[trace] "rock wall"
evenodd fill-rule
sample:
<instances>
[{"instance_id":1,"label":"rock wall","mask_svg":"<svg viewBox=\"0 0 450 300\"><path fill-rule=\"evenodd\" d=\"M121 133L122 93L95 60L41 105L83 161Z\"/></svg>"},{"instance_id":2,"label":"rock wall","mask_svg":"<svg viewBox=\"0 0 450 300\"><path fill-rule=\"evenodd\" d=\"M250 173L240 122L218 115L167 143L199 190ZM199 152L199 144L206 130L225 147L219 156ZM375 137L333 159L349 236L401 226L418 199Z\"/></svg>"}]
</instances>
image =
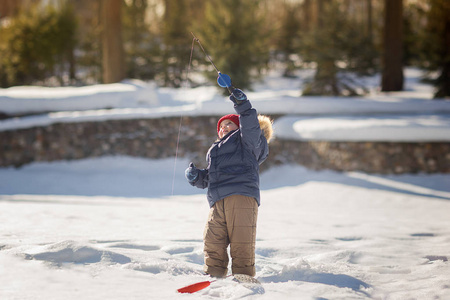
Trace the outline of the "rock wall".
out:
<instances>
[{"instance_id":1,"label":"rock wall","mask_svg":"<svg viewBox=\"0 0 450 300\"><path fill-rule=\"evenodd\" d=\"M272 159L274 164L280 164L285 162L300 164L312 169L330 169L340 171L360 171L370 173L390 174L413 173L450 173L450 143L405 143L383 142L335 142L317 141L309 142L287 141L278 140L271 147Z\"/></svg>"},{"instance_id":2,"label":"rock wall","mask_svg":"<svg viewBox=\"0 0 450 300\"><path fill-rule=\"evenodd\" d=\"M195 162L201 167L205 167L205 156L209 147L216 138L216 128L217 116L209 117L183 117L180 124L180 118L143 119L137 120L114 120L98 122L74 123L61 123L48 126L0 132L0 167L12 166L19 167L25 164L37 161L47 161L68 160L109 155L125 155L152 158L174 157L176 153L181 157L186 157ZM315 141L305 142L274 139L270 145L270 157L262 166L262 170L278 164L289 163L300 164L312 169L331 169L339 171L362 171L370 173L450 173L450 143L411 143L337 142Z\"/></svg>"}]
</instances>

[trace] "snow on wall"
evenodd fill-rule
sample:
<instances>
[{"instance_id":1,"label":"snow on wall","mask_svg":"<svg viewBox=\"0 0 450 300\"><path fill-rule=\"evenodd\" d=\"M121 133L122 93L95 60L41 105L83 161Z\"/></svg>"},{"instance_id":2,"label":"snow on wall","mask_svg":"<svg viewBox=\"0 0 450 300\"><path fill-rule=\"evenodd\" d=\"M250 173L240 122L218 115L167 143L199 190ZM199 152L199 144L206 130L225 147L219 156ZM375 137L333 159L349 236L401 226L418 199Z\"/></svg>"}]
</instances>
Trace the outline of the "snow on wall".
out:
<instances>
[{"instance_id":1,"label":"snow on wall","mask_svg":"<svg viewBox=\"0 0 450 300\"><path fill-rule=\"evenodd\" d=\"M21 165L34 161L48 161L120 154L144 157L161 158L175 155L176 143L181 120L180 155L202 162L207 148L215 138L215 123L219 116L234 112L232 104L213 86L182 89L158 88L155 84L134 80L127 80L120 83L79 87L44 88L40 87L16 87L0 90L0 117L11 117L0 121L0 166ZM406 89L401 92L381 93L375 89L380 79L373 78L373 84L368 83L370 94L362 98L340 97L301 97L299 87L299 79L288 79L275 74L266 77L263 83L257 85L254 91L245 91L258 113L281 116L274 123L275 139L271 146L270 163L298 163L313 168L329 168L339 170L365 170L369 172L399 173L406 172L449 172L450 114L450 100L431 100L432 87L421 82L421 71L406 69Z\"/></svg>"}]
</instances>

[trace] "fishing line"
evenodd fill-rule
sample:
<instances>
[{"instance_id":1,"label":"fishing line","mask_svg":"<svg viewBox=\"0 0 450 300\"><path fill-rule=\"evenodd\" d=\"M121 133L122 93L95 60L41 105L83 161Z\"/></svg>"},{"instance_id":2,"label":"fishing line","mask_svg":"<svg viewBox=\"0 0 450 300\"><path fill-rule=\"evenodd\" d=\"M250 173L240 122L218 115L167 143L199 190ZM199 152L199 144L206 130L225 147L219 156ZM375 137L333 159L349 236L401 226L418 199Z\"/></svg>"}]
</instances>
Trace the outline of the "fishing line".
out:
<instances>
[{"instance_id":1,"label":"fishing line","mask_svg":"<svg viewBox=\"0 0 450 300\"><path fill-rule=\"evenodd\" d=\"M180 137L181 131L183 114L181 112L180 117L179 126L177 139L175 157L172 185L172 197L174 194L175 177L176 171L176 167L178 154ZM191 67L192 60L194 47L194 44L196 40L195 35L192 42L192 43L190 56L188 68L187 70L185 82L186 88L188 87L188 83L189 75Z\"/></svg>"},{"instance_id":2,"label":"fishing line","mask_svg":"<svg viewBox=\"0 0 450 300\"><path fill-rule=\"evenodd\" d=\"M218 74L217 82L220 87L228 88L227 89L232 96L235 89L232 85L230 76L226 74L221 73L211 58L207 53L200 42L200 40L191 32L193 39L192 43L190 56L188 68L185 81L187 89L188 84L189 75L191 67L194 48L195 41L197 42L201 49L212 65ZM181 113L180 118L176 148L174 167L172 185L172 197L174 194L175 177L176 171L176 166L178 154L180 137L181 132L182 120L183 116Z\"/></svg>"}]
</instances>

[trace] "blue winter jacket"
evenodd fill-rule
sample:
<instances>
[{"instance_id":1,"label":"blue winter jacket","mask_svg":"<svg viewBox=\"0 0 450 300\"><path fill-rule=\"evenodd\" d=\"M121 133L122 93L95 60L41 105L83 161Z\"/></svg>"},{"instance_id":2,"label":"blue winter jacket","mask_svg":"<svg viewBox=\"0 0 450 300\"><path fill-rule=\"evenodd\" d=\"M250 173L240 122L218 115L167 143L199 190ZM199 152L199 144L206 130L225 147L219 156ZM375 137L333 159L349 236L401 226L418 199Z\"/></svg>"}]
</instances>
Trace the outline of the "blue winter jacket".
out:
<instances>
[{"instance_id":1,"label":"blue winter jacket","mask_svg":"<svg viewBox=\"0 0 450 300\"><path fill-rule=\"evenodd\" d=\"M254 197L260 206L259 171L259 165L267 158L269 153L268 144L260 127L256 110L252 108L250 101L245 101L243 104L233 106L239 116L240 128L229 133L221 139L212 144L207 153L206 159L208 164L207 168L199 170L199 175L196 181L190 184L199 188L208 188L207 197L210 207L211 207L218 201L228 196L235 194Z\"/></svg>"}]
</instances>

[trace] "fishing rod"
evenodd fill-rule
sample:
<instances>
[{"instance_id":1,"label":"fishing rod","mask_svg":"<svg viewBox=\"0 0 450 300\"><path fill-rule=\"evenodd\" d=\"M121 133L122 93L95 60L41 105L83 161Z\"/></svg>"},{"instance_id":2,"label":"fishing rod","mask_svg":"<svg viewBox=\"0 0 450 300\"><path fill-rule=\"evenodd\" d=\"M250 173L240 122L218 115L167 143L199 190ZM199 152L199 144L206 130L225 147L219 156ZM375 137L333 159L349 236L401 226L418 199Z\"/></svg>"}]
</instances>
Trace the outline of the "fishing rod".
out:
<instances>
[{"instance_id":1,"label":"fishing rod","mask_svg":"<svg viewBox=\"0 0 450 300\"><path fill-rule=\"evenodd\" d=\"M194 41L198 43L201 49L212 65L217 72L218 74L217 82L220 87L227 88L230 94L233 95L233 91L236 90L232 85L230 76L226 74L221 73L211 58L205 50L202 45L199 39L195 36L193 32L191 32L192 36L194 37Z\"/></svg>"}]
</instances>

